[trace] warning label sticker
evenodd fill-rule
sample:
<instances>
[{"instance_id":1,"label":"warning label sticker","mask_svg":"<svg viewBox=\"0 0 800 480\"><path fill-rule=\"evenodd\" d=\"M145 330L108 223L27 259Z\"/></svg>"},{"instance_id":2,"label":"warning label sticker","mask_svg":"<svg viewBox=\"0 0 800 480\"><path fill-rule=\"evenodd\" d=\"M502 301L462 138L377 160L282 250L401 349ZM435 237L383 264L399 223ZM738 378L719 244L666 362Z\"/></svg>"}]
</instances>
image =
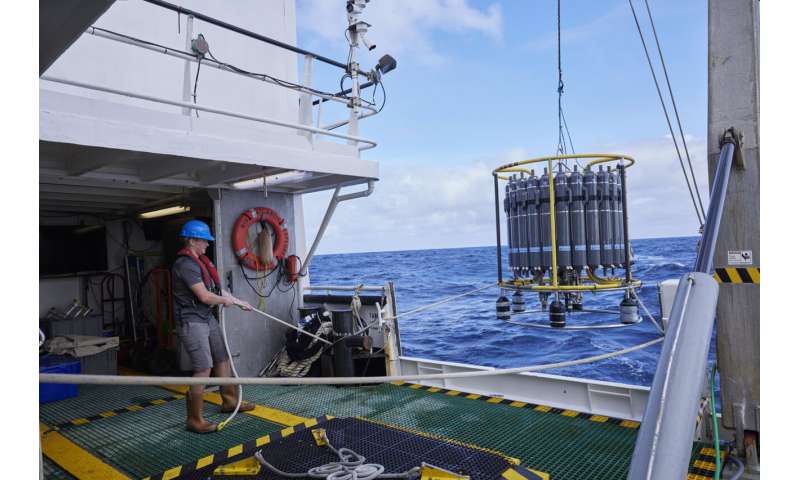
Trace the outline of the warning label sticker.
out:
<instances>
[{"instance_id":1,"label":"warning label sticker","mask_svg":"<svg viewBox=\"0 0 800 480\"><path fill-rule=\"evenodd\" d=\"M740 250L738 251L727 251L727 264L732 266L737 265L753 265L752 250Z\"/></svg>"}]
</instances>

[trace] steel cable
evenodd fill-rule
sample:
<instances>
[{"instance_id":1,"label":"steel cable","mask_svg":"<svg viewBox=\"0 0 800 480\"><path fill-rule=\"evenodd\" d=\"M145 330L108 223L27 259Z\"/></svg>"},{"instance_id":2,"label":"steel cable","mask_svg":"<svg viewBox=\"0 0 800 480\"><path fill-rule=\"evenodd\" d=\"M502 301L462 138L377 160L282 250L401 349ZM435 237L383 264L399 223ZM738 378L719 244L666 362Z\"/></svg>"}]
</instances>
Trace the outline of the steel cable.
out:
<instances>
[{"instance_id":1,"label":"steel cable","mask_svg":"<svg viewBox=\"0 0 800 480\"><path fill-rule=\"evenodd\" d=\"M646 57L647 61L661 104L676 151L692 202L698 221L701 227L704 222L696 201L695 196L682 156L666 106L661 89L656 76L639 21L633 5L632 0L628 0Z\"/></svg>"},{"instance_id":2,"label":"steel cable","mask_svg":"<svg viewBox=\"0 0 800 480\"><path fill-rule=\"evenodd\" d=\"M703 219L705 222L706 215L702 201L702 197L697 184L692 162L690 157L683 130L682 125L676 104L665 62L649 5L649 0L645 0L645 4L659 55L662 67L664 73L676 120L681 138L695 191Z\"/></svg>"}]
</instances>

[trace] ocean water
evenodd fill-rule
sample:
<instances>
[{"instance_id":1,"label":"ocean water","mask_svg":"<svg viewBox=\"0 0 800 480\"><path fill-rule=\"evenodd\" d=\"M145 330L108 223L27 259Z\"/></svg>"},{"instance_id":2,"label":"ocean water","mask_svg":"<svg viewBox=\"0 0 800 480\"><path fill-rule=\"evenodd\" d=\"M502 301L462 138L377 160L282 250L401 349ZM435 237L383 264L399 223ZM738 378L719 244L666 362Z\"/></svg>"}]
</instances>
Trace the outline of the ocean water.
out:
<instances>
[{"instance_id":1,"label":"ocean water","mask_svg":"<svg viewBox=\"0 0 800 480\"><path fill-rule=\"evenodd\" d=\"M636 325L612 329L567 331L534 328L506 323L496 318L495 303L499 293L498 288L491 288L431 309L400 318L399 324L403 355L497 367L516 367L576 359L633 346L658 337L657 329L647 319ZM485 247L321 255L314 258L310 270L312 284L358 285L381 285L390 280L395 282L398 312L402 313L453 295L466 292L496 281L496 264L495 247ZM656 318L660 317L657 284L662 280L679 277L693 267L699 237L633 240L634 274L644 285L638 295ZM661 348L659 344L636 352L590 364L546 371L546 373L650 386ZM584 294L584 308L616 309L621 299L621 292ZM618 322L618 315L586 313L568 318L569 325ZM547 316L539 314L513 316L515 321L547 323ZM540 309L538 295L528 293L526 297L527 309ZM710 360L714 358L715 342L711 342ZM506 256L503 269L508 272Z\"/></svg>"}]
</instances>

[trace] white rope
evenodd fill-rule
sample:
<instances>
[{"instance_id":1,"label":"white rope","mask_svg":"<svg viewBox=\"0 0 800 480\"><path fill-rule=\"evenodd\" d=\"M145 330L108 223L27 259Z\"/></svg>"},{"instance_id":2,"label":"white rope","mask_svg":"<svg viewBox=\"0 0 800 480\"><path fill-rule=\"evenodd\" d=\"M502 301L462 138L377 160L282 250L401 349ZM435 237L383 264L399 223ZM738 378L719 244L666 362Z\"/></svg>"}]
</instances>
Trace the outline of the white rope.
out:
<instances>
[{"instance_id":1,"label":"white rope","mask_svg":"<svg viewBox=\"0 0 800 480\"><path fill-rule=\"evenodd\" d=\"M395 319L414 313L438 306L453 300L479 292L494 286L497 284L492 283L471 291L446 298L431 304L425 305L409 311L400 313L395 316L390 315L382 316L382 310L377 302L376 307L378 310L378 318L369 322L358 330L351 334L355 336L360 334L366 331L375 325L383 322L388 319L390 320ZM329 348L336 343L343 340L343 337L329 344L328 348Z\"/></svg>"},{"instance_id":2,"label":"white rope","mask_svg":"<svg viewBox=\"0 0 800 480\"><path fill-rule=\"evenodd\" d=\"M654 325L660 333L664 334L664 329L662 325L657 322L649 310L637 294L633 287L630 291L641 307L645 310L646 314L649 319Z\"/></svg>"},{"instance_id":3,"label":"white rope","mask_svg":"<svg viewBox=\"0 0 800 480\"><path fill-rule=\"evenodd\" d=\"M301 333L312 337L326 344L331 345L331 342L317 335L311 333L301 328L291 324L279 318L269 314L256 308L252 308L252 311L257 313L267 318L282 324L297 331Z\"/></svg>"},{"instance_id":4,"label":"white rope","mask_svg":"<svg viewBox=\"0 0 800 480\"><path fill-rule=\"evenodd\" d=\"M302 378L265 378L257 377L227 378L214 378L214 384L221 385L339 385L356 384L371 384L417 380L437 380L459 378L498 376L568 367L590 363L637 351L662 342L664 337L662 337L616 351L569 361L521 367L501 369L490 369L475 371L434 374L420 374L366 377L324 377ZM54 374L39 373L40 383L117 385L161 385L165 384L182 385L205 385L209 378L193 377L158 377L136 376L55 374Z\"/></svg>"},{"instance_id":5,"label":"white rope","mask_svg":"<svg viewBox=\"0 0 800 480\"><path fill-rule=\"evenodd\" d=\"M471 291L446 298L431 304L425 305L409 311L400 313L395 316L388 316L383 318L388 319L396 319L413 313L417 313L424 310L435 307L453 300L476 293L498 285L495 283L491 283Z\"/></svg>"},{"instance_id":6,"label":"white rope","mask_svg":"<svg viewBox=\"0 0 800 480\"><path fill-rule=\"evenodd\" d=\"M230 350L225 325L225 315L223 312L222 317L221 328L224 344L229 361L230 367L235 378L239 378ZM237 384L237 403L234 410L231 413L226 420L218 424L217 430L220 430L226 426L237 414L241 406L243 394L242 384Z\"/></svg>"}]
</instances>

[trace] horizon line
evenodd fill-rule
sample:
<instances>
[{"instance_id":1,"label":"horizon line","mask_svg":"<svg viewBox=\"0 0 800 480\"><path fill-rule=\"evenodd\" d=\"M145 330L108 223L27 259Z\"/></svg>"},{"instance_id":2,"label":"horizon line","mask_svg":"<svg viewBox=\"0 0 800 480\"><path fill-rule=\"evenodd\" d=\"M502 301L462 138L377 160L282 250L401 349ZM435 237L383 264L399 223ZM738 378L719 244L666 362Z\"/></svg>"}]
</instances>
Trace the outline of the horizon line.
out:
<instances>
[{"instance_id":1,"label":"horizon line","mask_svg":"<svg viewBox=\"0 0 800 480\"><path fill-rule=\"evenodd\" d=\"M469 248L495 248L497 245L469 245L465 246L441 247L394 249L380 250L358 251L334 252L322 252L315 254L315 256L332 255L364 254L375 253L392 253L431 250L449 250ZM630 241L669 239L673 239L699 237L700 235L695 234L693 235L676 236L648 237L634 238Z\"/></svg>"}]
</instances>

